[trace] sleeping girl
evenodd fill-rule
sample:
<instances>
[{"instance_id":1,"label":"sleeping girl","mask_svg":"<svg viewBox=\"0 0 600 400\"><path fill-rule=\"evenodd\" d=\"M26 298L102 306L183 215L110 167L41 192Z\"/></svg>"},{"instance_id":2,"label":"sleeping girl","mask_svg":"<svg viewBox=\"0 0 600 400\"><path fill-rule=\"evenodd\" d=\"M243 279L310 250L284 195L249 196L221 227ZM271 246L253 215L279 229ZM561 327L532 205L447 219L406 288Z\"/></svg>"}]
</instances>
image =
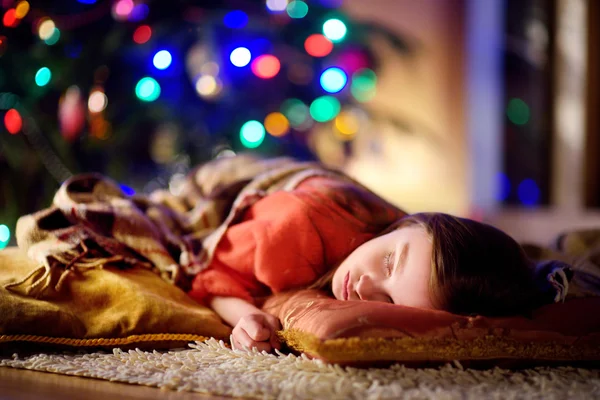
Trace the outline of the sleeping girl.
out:
<instances>
[{"instance_id":1,"label":"sleeping girl","mask_svg":"<svg viewBox=\"0 0 600 400\"><path fill-rule=\"evenodd\" d=\"M229 226L216 247L210 264L195 276L189 294L197 300L208 305L233 327L232 344L234 348L253 347L267 351L280 347L275 332L281 328L278 319L260 309L261 300L270 294L306 288L323 289L340 301L376 301L421 308L446 310L453 313L498 316L524 313L553 300L538 282L534 263L527 258L520 245L508 235L491 226L471 220L440 213L424 213L409 215L385 201L361 185L341 175L320 176L313 175L299 181L292 189L274 191L262 197L245 210L238 222Z\"/></svg>"},{"instance_id":2,"label":"sleeping girl","mask_svg":"<svg viewBox=\"0 0 600 400\"><path fill-rule=\"evenodd\" d=\"M42 266L19 282L10 285L13 290L40 295L46 290L60 290L61 284L78 268L101 268L111 264L120 268L145 267L185 290L199 302L210 307L233 327L232 345L269 351L279 346L275 332L281 327L277 318L260 309L263 302L269 295L309 288L324 290L340 301L376 301L411 307L445 310L452 313L497 316L526 313L546 303L564 300L572 272L568 266L554 263L535 265L511 237L489 225L440 213L407 214L344 174L319 164L283 158L264 160L245 155L214 160L192 170L177 191L158 190L148 195L126 196L116 182L99 174L80 174L65 181L56 194L51 207L20 218L16 229L18 245Z\"/></svg>"}]
</instances>

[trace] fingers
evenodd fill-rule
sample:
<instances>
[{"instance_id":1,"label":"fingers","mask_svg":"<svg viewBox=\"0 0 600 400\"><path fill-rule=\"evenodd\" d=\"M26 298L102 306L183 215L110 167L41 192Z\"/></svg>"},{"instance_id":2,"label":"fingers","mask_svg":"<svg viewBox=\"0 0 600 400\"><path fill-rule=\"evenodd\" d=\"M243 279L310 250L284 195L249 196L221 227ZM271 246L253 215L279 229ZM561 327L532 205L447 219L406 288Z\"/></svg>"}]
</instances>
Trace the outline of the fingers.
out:
<instances>
[{"instance_id":1,"label":"fingers","mask_svg":"<svg viewBox=\"0 0 600 400\"><path fill-rule=\"evenodd\" d=\"M248 334L248 333L238 326L235 327L232 333L232 347L235 349L243 349L245 345L248 349L255 348L259 351L263 351L270 352L272 348L271 344L269 342L259 341L258 342L252 339Z\"/></svg>"},{"instance_id":2,"label":"fingers","mask_svg":"<svg viewBox=\"0 0 600 400\"><path fill-rule=\"evenodd\" d=\"M265 341L269 339L271 335L271 330L267 327L263 325L256 321L249 321L242 325L243 329L252 340L257 341Z\"/></svg>"}]
</instances>

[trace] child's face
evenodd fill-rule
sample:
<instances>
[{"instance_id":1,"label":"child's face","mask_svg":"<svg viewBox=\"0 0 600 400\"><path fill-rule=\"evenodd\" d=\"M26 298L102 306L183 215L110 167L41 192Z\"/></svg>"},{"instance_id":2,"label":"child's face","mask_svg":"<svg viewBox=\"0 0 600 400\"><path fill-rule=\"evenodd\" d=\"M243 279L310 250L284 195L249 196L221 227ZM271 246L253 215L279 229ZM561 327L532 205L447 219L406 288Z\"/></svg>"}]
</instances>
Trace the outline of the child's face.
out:
<instances>
[{"instance_id":1,"label":"child's face","mask_svg":"<svg viewBox=\"0 0 600 400\"><path fill-rule=\"evenodd\" d=\"M332 284L333 295L340 300L356 300L379 301L421 308L434 308L429 295L429 283L431 272L432 244L426 232L419 226L404 227L368 241L353 251L341 264L334 274Z\"/></svg>"}]
</instances>

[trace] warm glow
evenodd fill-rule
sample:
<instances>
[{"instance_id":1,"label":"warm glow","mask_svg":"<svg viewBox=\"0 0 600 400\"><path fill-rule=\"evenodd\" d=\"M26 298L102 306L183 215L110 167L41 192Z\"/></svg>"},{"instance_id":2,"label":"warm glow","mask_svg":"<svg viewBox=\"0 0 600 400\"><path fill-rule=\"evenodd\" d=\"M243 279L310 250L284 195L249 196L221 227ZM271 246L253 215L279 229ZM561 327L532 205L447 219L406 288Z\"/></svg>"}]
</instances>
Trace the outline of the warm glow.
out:
<instances>
[{"instance_id":1,"label":"warm glow","mask_svg":"<svg viewBox=\"0 0 600 400\"><path fill-rule=\"evenodd\" d=\"M283 114L279 112L270 113L265 119L264 125L267 132L274 136L282 136L286 134L289 130L289 122Z\"/></svg>"},{"instance_id":2,"label":"warm glow","mask_svg":"<svg viewBox=\"0 0 600 400\"><path fill-rule=\"evenodd\" d=\"M271 55L263 55L258 57L252 62L251 67L253 73L257 76L261 78L266 79L272 78L277 75L280 69L280 62L275 56Z\"/></svg>"},{"instance_id":3,"label":"warm glow","mask_svg":"<svg viewBox=\"0 0 600 400\"><path fill-rule=\"evenodd\" d=\"M96 90L91 93L88 100L88 107L91 112L96 113L103 111L107 107L108 101L107 97L102 91Z\"/></svg>"},{"instance_id":4,"label":"warm glow","mask_svg":"<svg viewBox=\"0 0 600 400\"><path fill-rule=\"evenodd\" d=\"M333 43L329 39L324 36L320 34L314 34L309 36L306 40L304 44L305 49L307 53L314 57L322 57L326 56L331 53L333 47Z\"/></svg>"}]
</instances>

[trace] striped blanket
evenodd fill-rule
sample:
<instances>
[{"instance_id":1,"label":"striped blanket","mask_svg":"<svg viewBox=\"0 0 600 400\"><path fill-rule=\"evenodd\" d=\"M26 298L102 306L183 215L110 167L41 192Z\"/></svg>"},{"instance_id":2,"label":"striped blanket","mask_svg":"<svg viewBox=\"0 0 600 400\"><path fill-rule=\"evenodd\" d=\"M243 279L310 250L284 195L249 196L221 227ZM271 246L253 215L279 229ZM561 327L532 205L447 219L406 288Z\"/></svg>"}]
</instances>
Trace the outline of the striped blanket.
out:
<instances>
[{"instance_id":1,"label":"striped blanket","mask_svg":"<svg viewBox=\"0 0 600 400\"><path fill-rule=\"evenodd\" d=\"M196 274L209 264L215 248L227 227L241 217L245 209L263 196L278 190L290 190L305 179L315 176L332 176L358 184L340 172L328 169L317 163L299 162L288 158L262 159L247 155L217 159L191 170L177 195L165 190L157 190L148 195L126 196L115 181L99 174L82 174L65 181L58 190L50 207L18 219L16 233L18 246L27 251L28 256L41 265L20 281L8 285L7 289L31 296L37 297L50 288L59 291L64 279L81 268L100 268L109 265L121 267L138 266L152 269L164 279L185 289L189 286L190 277Z\"/></svg>"}]
</instances>

